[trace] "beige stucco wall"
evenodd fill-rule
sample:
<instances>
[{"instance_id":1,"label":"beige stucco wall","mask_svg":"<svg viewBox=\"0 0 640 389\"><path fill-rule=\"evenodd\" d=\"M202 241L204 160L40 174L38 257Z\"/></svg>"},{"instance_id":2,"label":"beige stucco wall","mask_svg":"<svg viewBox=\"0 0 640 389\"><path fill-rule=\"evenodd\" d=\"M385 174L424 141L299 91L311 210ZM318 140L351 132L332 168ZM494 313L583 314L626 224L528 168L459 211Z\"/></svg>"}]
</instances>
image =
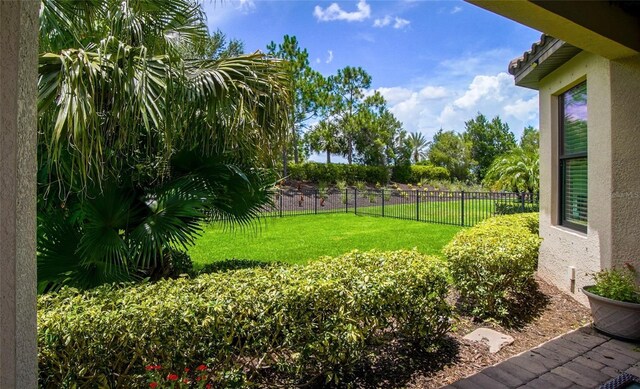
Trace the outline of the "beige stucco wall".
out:
<instances>
[{"instance_id":1,"label":"beige stucco wall","mask_svg":"<svg viewBox=\"0 0 640 389\"><path fill-rule=\"evenodd\" d=\"M540 179L541 183L540 234L543 239L540 251L539 264L539 275L572 295L581 302L587 304L581 289L592 282L592 273L620 262L633 261L639 265L640 251L640 121L638 103L640 99L640 58L635 58L614 62L593 54L582 52L542 80L540 84ZM585 79L587 80L588 127L588 228L586 233L574 231L558 225L559 200L558 153L558 95ZM569 279L569 266L575 267L575 283Z\"/></svg>"}]
</instances>

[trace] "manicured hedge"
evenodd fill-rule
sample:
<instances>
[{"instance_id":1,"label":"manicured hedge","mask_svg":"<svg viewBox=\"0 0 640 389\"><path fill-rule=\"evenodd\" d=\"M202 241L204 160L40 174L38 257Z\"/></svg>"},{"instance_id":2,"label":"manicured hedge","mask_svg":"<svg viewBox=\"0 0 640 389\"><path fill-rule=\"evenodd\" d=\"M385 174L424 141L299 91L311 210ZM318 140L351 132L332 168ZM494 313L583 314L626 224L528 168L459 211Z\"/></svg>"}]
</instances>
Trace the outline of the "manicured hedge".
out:
<instances>
[{"instance_id":1,"label":"manicured hedge","mask_svg":"<svg viewBox=\"0 0 640 389\"><path fill-rule=\"evenodd\" d=\"M271 266L202 275L192 279L186 278L119 287L105 286L83 293L70 289L38 297L38 337L40 386L45 387L149 387L144 366L157 364L177 373L206 363L208 367L206 380L216 387L228 385L232 381L241 386L250 375L253 382L285 376L292 385L316 378L316 383L337 382L349 376L371 348L395 334L424 348L433 348L450 328L451 308L445 300L448 290L447 277L440 260L411 251L361 253L356 251L337 258L325 258L305 266Z\"/></svg>"},{"instance_id":2,"label":"manicured hedge","mask_svg":"<svg viewBox=\"0 0 640 389\"><path fill-rule=\"evenodd\" d=\"M485 227L490 228L494 226L502 226L512 228L519 228L523 227L536 236L539 236L539 213L535 212L531 212L527 213L523 213L492 217L478 223L477 227Z\"/></svg>"},{"instance_id":3,"label":"manicured hedge","mask_svg":"<svg viewBox=\"0 0 640 389\"><path fill-rule=\"evenodd\" d=\"M402 183L417 183L423 180L435 181L444 180L449 180L450 174L446 168L429 165L400 165L398 166L394 166L392 172L392 180Z\"/></svg>"},{"instance_id":4,"label":"manicured hedge","mask_svg":"<svg viewBox=\"0 0 640 389\"><path fill-rule=\"evenodd\" d=\"M295 180L334 183L337 181L345 181L351 185L357 181L362 181L374 184L379 183L385 185L390 179L389 171L386 167L370 166L339 164L329 164L310 162L302 164L293 164L289 165L289 169L288 178Z\"/></svg>"},{"instance_id":5,"label":"manicured hedge","mask_svg":"<svg viewBox=\"0 0 640 389\"><path fill-rule=\"evenodd\" d=\"M519 201L512 201L510 202L496 202L495 206L495 210L496 214L502 215L506 215L515 214L523 212L523 204ZM525 202L524 207L524 212L539 212L539 205L536 203Z\"/></svg>"},{"instance_id":6,"label":"manicured hedge","mask_svg":"<svg viewBox=\"0 0 640 389\"><path fill-rule=\"evenodd\" d=\"M458 233L454 238L443 250L449 261L449 267L454 284L460 295L460 303L475 316L482 319L493 318L507 323L517 318L520 302L532 288L537 262L539 246L541 241L537 234L538 213L520 215L498 216Z\"/></svg>"},{"instance_id":7,"label":"manicured hedge","mask_svg":"<svg viewBox=\"0 0 640 389\"><path fill-rule=\"evenodd\" d=\"M417 165L395 166L392 168L377 166L370 166L339 164L328 164L322 163L311 162L300 164L293 164L289 165L289 169L288 178L295 180L334 183L338 181L345 181L351 185L358 181L363 181L372 184L378 183L384 185L391 179L397 182L404 183L417 183L423 180L448 180L450 176L448 171L442 167L437 167L429 165Z\"/></svg>"}]
</instances>

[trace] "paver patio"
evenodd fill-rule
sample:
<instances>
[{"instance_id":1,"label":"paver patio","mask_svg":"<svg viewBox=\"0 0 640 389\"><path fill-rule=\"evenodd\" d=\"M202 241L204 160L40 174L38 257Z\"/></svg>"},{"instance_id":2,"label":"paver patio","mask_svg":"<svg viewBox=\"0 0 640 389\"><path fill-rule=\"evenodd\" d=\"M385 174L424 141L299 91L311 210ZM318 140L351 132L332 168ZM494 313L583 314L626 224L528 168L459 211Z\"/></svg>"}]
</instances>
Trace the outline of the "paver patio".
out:
<instances>
[{"instance_id":1,"label":"paver patio","mask_svg":"<svg viewBox=\"0 0 640 389\"><path fill-rule=\"evenodd\" d=\"M485 369L480 372L445 387L449 389L480 389L535 388L544 389L567 388L597 388L602 384L625 372L640 377L640 344L613 339L586 326L549 341L538 347L513 357L496 365Z\"/></svg>"}]
</instances>

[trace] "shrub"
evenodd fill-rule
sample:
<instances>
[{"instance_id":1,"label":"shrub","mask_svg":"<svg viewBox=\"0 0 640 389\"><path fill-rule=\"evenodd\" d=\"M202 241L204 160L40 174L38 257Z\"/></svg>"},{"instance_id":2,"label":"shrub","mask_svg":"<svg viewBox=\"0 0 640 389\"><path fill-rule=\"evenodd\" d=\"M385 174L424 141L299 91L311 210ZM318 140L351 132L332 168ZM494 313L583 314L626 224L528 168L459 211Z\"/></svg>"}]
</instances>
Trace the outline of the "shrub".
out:
<instances>
[{"instance_id":1,"label":"shrub","mask_svg":"<svg viewBox=\"0 0 640 389\"><path fill-rule=\"evenodd\" d=\"M329 164L311 162L302 164L293 164L289 165L289 179L304 181L335 183L339 181L344 181L349 183L353 183L357 181L364 181L372 184L377 182L384 183L389 182L389 173L386 167L338 164Z\"/></svg>"},{"instance_id":2,"label":"shrub","mask_svg":"<svg viewBox=\"0 0 640 389\"><path fill-rule=\"evenodd\" d=\"M397 182L406 183L417 183L422 181L439 180L449 180L450 175L447 169L442 167L438 167L431 165L398 165L393 167L392 175L392 179Z\"/></svg>"},{"instance_id":3,"label":"shrub","mask_svg":"<svg viewBox=\"0 0 640 389\"><path fill-rule=\"evenodd\" d=\"M411 251L360 253L356 251L337 258L324 258L305 266L272 266L201 275L192 279L185 278L124 286L104 286L82 293L70 288L38 298L38 335L40 387L121 387L144 387L147 382L145 365L161 365L172 372L205 364L215 373L208 378L217 385L261 379L259 373L279 374L298 382L311 376L336 383L349 376L366 355L365 350L395 334L426 348L435 347L448 330L451 308L445 300L448 290L447 277L440 260Z\"/></svg>"},{"instance_id":4,"label":"shrub","mask_svg":"<svg viewBox=\"0 0 640 389\"><path fill-rule=\"evenodd\" d=\"M527 217L523 217L522 222L527 226L519 225L516 218L484 222L474 227L459 232L443 250L449 261L449 266L454 284L460 295L460 302L463 308L469 310L473 316L482 319L494 318L505 323L516 320L519 312L518 304L534 284L533 276L536 269L540 238L531 232L531 226L526 223ZM499 219L504 217L494 217Z\"/></svg>"},{"instance_id":5,"label":"shrub","mask_svg":"<svg viewBox=\"0 0 640 389\"><path fill-rule=\"evenodd\" d=\"M450 174L446 168L429 165L412 165L411 168L411 175L410 179L412 183L417 183L423 180L447 180L450 178Z\"/></svg>"},{"instance_id":6,"label":"shrub","mask_svg":"<svg viewBox=\"0 0 640 389\"><path fill-rule=\"evenodd\" d=\"M519 213L524 212L539 212L539 206L537 203L525 202L523 210L523 203L519 201L510 201L508 202L496 202L495 207L495 213L499 215L507 215Z\"/></svg>"},{"instance_id":7,"label":"shrub","mask_svg":"<svg viewBox=\"0 0 640 389\"><path fill-rule=\"evenodd\" d=\"M524 227L537 237L539 234L539 214L536 212L529 212L527 213L521 213L488 218L477 225L478 226L485 226L489 228L493 226L502 226L512 228L517 228Z\"/></svg>"},{"instance_id":8,"label":"shrub","mask_svg":"<svg viewBox=\"0 0 640 389\"><path fill-rule=\"evenodd\" d=\"M640 303L640 286L636 282L636 272L631 264L626 264L625 267L606 269L594 274L595 284L588 290L597 295L607 298L619 301L635 303Z\"/></svg>"}]
</instances>

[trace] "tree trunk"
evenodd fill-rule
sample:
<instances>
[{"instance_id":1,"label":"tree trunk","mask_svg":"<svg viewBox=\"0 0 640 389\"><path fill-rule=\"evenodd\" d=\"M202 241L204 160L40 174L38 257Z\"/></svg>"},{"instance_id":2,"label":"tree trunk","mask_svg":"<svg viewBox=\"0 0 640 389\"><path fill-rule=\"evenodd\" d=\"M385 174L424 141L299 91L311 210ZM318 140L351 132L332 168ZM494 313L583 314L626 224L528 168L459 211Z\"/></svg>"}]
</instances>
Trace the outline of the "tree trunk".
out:
<instances>
[{"instance_id":1,"label":"tree trunk","mask_svg":"<svg viewBox=\"0 0 640 389\"><path fill-rule=\"evenodd\" d=\"M294 125L293 130L292 137L293 141L294 157L294 163L297 164L299 163L298 139L298 135Z\"/></svg>"},{"instance_id":2,"label":"tree trunk","mask_svg":"<svg viewBox=\"0 0 640 389\"><path fill-rule=\"evenodd\" d=\"M326 158L327 164L328 164L332 163L331 162L330 156L331 154L329 149L326 150L326 154L327 160Z\"/></svg>"},{"instance_id":3,"label":"tree trunk","mask_svg":"<svg viewBox=\"0 0 640 389\"><path fill-rule=\"evenodd\" d=\"M283 147L282 151L283 169L283 178L286 178L288 174L288 167L287 148L286 143Z\"/></svg>"}]
</instances>

